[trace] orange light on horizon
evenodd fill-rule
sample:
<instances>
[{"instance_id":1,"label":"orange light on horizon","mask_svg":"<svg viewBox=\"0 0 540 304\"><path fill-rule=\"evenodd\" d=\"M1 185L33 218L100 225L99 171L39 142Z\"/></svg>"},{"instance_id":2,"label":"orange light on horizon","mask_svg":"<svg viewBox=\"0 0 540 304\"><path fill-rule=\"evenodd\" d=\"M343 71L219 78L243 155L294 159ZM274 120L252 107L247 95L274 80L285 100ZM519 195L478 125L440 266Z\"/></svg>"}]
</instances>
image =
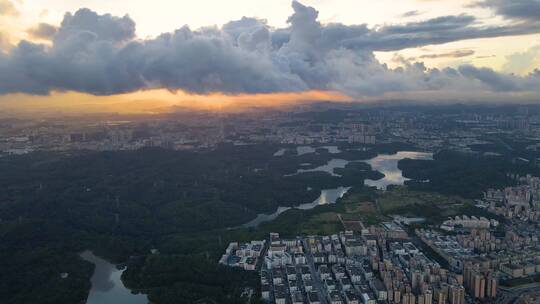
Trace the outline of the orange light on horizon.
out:
<instances>
[{"instance_id":1,"label":"orange light on horizon","mask_svg":"<svg viewBox=\"0 0 540 304\"><path fill-rule=\"evenodd\" d=\"M156 89L106 96L98 96L76 92L54 92L46 96L41 96L17 93L0 96L0 110L29 113L38 112L93 113L113 112L123 114L154 114L171 112L179 108L230 112L247 110L251 108L264 108L283 107L319 101L342 102L351 102L352 98L341 93L330 91L313 91L258 94L241 94L235 95L220 93L212 93L207 95L191 94L182 91L174 92L163 89Z\"/></svg>"}]
</instances>

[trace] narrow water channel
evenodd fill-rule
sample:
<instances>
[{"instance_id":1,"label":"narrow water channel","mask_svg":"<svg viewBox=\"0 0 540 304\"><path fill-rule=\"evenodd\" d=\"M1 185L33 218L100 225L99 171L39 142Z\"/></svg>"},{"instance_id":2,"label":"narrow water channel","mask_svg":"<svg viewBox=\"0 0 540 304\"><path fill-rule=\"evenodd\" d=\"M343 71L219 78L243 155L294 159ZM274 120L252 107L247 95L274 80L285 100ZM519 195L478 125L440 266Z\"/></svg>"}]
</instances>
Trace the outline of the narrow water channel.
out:
<instances>
[{"instance_id":1,"label":"narrow water channel","mask_svg":"<svg viewBox=\"0 0 540 304\"><path fill-rule=\"evenodd\" d=\"M120 270L116 266L88 251L84 251L80 256L85 260L94 264L95 265L95 269L91 279L91 283L92 285L86 304L149 304L148 299L146 295L140 294L133 294L129 289L125 287L121 279L121 276L124 270Z\"/></svg>"}]
</instances>

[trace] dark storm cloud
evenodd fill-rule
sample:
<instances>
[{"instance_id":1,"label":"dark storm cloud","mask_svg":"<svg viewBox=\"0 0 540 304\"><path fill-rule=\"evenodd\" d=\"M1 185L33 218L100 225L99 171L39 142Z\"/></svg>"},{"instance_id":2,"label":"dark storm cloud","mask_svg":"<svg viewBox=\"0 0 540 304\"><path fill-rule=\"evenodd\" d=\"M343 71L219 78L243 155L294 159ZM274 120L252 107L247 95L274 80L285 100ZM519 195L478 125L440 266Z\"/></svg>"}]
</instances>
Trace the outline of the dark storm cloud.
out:
<instances>
[{"instance_id":1,"label":"dark storm cloud","mask_svg":"<svg viewBox=\"0 0 540 304\"><path fill-rule=\"evenodd\" d=\"M288 20L289 28L277 29L269 27L263 19L247 18L230 22L220 28L210 27L193 30L186 26L171 33L166 33L152 39L141 40L135 38L135 23L127 16L100 15L87 9L82 9L73 14L66 14L61 25L53 36L51 46L23 41L7 53L0 53L0 94L19 92L35 94L47 94L52 90L85 92L97 95L107 95L145 89L162 88L198 93L224 92L232 94L316 90L335 90L354 96L374 96L390 92L457 90L461 92L539 90L538 79L535 75L524 77L502 75L494 71L467 66L457 69L428 69L421 63L407 63L400 69L390 69L375 58L373 51L400 50L406 48L468 39L522 34L540 31L522 24L515 26L488 27L479 25L474 17L466 15L440 17L420 22L384 26L372 29L364 25L349 26L337 23L322 25L318 20L318 11L293 0L294 13Z\"/></svg>"},{"instance_id":2,"label":"dark storm cloud","mask_svg":"<svg viewBox=\"0 0 540 304\"><path fill-rule=\"evenodd\" d=\"M521 20L540 22L540 0L485 0L476 2L475 5L478 6L492 9L498 14L508 19Z\"/></svg>"}]
</instances>

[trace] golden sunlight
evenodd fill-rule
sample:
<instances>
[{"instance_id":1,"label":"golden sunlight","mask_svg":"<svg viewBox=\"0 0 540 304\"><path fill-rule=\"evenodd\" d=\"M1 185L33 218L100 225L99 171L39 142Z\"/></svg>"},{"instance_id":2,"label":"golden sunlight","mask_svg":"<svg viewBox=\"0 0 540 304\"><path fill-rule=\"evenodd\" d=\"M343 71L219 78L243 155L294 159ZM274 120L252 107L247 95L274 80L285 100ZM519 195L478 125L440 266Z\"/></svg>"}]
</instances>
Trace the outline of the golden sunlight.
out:
<instances>
[{"instance_id":1,"label":"golden sunlight","mask_svg":"<svg viewBox=\"0 0 540 304\"><path fill-rule=\"evenodd\" d=\"M189 94L181 91L173 92L162 89L156 89L106 96L96 96L88 94L75 92L54 92L47 96L40 96L24 94L11 94L0 96L0 111L5 110L12 112L31 114L54 112L73 113L101 113L140 114L158 114L171 112L183 108L228 112L243 111L255 107L281 107L318 101L349 102L353 100L349 97L338 92L324 91L311 91L291 93L249 94L232 95L217 93L206 95Z\"/></svg>"}]
</instances>

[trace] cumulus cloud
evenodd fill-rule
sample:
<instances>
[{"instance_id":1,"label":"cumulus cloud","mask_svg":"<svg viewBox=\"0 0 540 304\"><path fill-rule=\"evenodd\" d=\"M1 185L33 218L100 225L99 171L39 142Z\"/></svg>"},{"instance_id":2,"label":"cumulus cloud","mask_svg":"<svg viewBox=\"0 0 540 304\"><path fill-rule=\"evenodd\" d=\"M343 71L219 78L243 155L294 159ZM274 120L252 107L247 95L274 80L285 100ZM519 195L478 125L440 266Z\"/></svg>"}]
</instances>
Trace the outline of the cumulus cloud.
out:
<instances>
[{"instance_id":1,"label":"cumulus cloud","mask_svg":"<svg viewBox=\"0 0 540 304\"><path fill-rule=\"evenodd\" d=\"M45 23L39 23L38 25L34 27L29 29L28 32L32 37L40 39L44 39L48 40L53 38L57 31L58 30L56 26Z\"/></svg>"},{"instance_id":2,"label":"cumulus cloud","mask_svg":"<svg viewBox=\"0 0 540 304\"><path fill-rule=\"evenodd\" d=\"M58 33L55 37L58 41L73 39L73 36L82 35L93 36L94 41L101 41L120 42L129 40L135 38L135 22L128 16L121 17L116 17L109 14L100 15L88 9L84 8L79 10L74 14L68 13L65 15L60 27Z\"/></svg>"},{"instance_id":3,"label":"cumulus cloud","mask_svg":"<svg viewBox=\"0 0 540 304\"><path fill-rule=\"evenodd\" d=\"M220 28L210 27L193 30L186 26L151 39L142 40L135 37L135 23L129 16L117 17L108 14L100 15L87 9L66 14L60 26L52 35L51 46L24 41L7 53L0 55L0 94L20 92L35 94L47 94L53 90L86 92L97 95L107 95L145 89L163 88L203 94L217 92L232 94L243 93L291 92L310 90L336 90L352 96L377 96L386 93L445 90L462 92L539 90L539 77L533 74L521 77L500 74L492 70L466 66L456 69L428 69L421 63L406 62L402 68L392 69L381 63L374 56L374 51L400 50L406 48L475 38L514 35L540 31L521 25L491 27L479 25L474 17L466 15L440 17L420 22L383 26L373 29L364 24L350 26L337 23L322 25L318 20L318 10L293 0L292 5L294 12L288 20L289 27L280 29L270 28L265 20L250 18L229 22ZM466 56L458 53L446 56Z\"/></svg>"},{"instance_id":4,"label":"cumulus cloud","mask_svg":"<svg viewBox=\"0 0 540 304\"><path fill-rule=\"evenodd\" d=\"M540 44L529 49L524 52L520 52L512 54L506 57L506 62L503 67L503 70L512 73L520 74L524 74L530 71L535 65L540 63Z\"/></svg>"}]
</instances>

